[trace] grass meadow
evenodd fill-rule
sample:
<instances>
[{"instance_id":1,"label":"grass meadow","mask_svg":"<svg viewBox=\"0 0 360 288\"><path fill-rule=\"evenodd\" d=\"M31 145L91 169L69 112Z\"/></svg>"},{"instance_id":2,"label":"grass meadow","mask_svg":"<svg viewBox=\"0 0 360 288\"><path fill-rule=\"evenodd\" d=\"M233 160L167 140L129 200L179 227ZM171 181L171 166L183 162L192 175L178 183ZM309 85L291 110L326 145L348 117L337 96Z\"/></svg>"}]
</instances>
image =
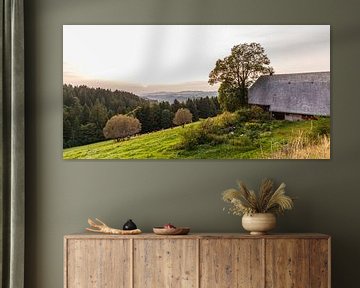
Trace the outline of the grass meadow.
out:
<instances>
[{"instance_id":1,"label":"grass meadow","mask_svg":"<svg viewBox=\"0 0 360 288\"><path fill-rule=\"evenodd\" d=\"M111 140L62 150L64 159L330 159L330 134L322 130L330 132L330 118L324 118L320 120L313 120L292 122L283 120L255 121L244 121L239 124L229 123L216 124L216 130L213 123L224 122L220 115L212 119L198 121L187 125L135 136L119 142ZM210 122L211 130L207 131ZM202 137L206 133L206 139Z\"/></svg>"}]
</instances>

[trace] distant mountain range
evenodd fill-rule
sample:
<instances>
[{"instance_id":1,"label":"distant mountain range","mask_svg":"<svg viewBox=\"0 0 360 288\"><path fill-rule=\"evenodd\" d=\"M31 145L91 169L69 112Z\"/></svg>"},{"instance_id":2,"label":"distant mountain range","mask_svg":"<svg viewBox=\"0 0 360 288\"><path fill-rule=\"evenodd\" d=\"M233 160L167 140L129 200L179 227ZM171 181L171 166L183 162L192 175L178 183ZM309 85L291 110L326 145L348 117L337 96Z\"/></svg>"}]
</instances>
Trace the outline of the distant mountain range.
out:
<instances>
[{"instance_id":1,"label":"distant mountain range","mask_svg":"<svg viewBox=\"0 0 360 288\"><path fill-rule=\"evenodd\" d=\"M146 99L160 101L158 102L164 101L168 101L169 103L173 103L176 98L179 102L185 102L188 98L195 99L193 98L210 97L217 97L218 93L217 91L190 91L172 92L168 92L162 91L160 92L145 93L138 95L141 97Z\"/></svg>"}]
</instances>

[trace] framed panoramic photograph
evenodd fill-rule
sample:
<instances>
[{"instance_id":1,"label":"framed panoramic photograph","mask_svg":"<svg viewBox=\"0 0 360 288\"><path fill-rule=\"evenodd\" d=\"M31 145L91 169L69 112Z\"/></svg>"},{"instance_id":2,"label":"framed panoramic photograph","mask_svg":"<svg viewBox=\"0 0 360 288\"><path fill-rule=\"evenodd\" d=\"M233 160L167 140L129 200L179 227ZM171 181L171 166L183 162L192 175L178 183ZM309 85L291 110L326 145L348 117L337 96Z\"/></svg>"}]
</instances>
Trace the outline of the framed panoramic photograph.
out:
<instances>
[{"instance_id":1,"label":"framed panoramic photograph","mask_svg":"<svg viewBox=\"0 0 360 288\"><path fill-rule=\"evenodd\" d=\"M63 159L330 159L330 25L98 25L63 25Z\"/></svg>"}]
</instances>

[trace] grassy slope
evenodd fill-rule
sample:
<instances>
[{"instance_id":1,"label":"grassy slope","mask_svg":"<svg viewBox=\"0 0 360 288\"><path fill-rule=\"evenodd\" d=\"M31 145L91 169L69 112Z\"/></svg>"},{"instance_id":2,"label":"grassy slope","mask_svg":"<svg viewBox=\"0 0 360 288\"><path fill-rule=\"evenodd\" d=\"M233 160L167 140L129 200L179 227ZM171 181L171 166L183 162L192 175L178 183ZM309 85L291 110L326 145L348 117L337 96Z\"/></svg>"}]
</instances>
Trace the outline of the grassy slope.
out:
<instances>
[{"instance_id":1,"label":"grassy slope","mask_svg":"<svg viewBox=\"0 0 360 288\"><path fill-rule=\"evenodd\" d=\"M207 145L199 145L196 149L189 151L176 148L180 141L179 132L184 129L192 125L198 125L198 123L189 124L185 128L179 127L137 136L129 140L121 142L107 141L66 149L64 149L63 155L64 159L177 159L181 158L186 159L256 159L267 158L273 153L281 148L283 143L296 136L300 130L308 130L311 126L311 121L290 122L284 121L279 121L279 127L274 129L270 134L261 137L261 147L246 151L245 152L243 147L229 144L222 144L213 146ZM242 137L239 135L234 135L234 139Z\"/></svg>"}]
</instances>

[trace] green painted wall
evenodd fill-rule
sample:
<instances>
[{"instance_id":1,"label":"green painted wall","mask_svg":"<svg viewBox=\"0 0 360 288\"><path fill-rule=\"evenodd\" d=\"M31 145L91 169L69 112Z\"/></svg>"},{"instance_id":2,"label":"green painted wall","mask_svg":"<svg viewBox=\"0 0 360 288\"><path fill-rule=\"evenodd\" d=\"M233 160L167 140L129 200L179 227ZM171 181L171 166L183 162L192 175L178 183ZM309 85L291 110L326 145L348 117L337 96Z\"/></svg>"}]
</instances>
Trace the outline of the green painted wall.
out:
<instances>
[{"instance_id":1,"label":"green painted wall","mask_svg":"<svg viewBox=\"0 0 360 288\"><path fill-rule=\"evenodd\" d=\"M235 184L235 179L240 178L254 186L264 177L273 177L277 182L284 181L288 184L288 192L299 197L295 210L280 219L278 232L323 232L333 235L333 287L357 287L360 251L359 206L360 201L359 176L360 153L359 118L360 97L358 87L360 39L359 3L352 1L341 4L336 0L300 1L277 0L271 1L251 0L247 1L231 0L192 1L186 0L110 0L106 1L92 0L35 0L26 2L26 91L27 113L26 158L27 200L26 215L26 287L43 288L63 288L63 234L83 231L88 216L98 217L115 226L120 226L130 216L146 232L154 225L170 222L179 225L190 225L194 231L229 232L240 231L240 219L222 212L223 204L220 199L220 192ZM62 161L62 24L331 24L332 72L332 160L326 161L164 161Z\"/></svg>"}]
</instances>

